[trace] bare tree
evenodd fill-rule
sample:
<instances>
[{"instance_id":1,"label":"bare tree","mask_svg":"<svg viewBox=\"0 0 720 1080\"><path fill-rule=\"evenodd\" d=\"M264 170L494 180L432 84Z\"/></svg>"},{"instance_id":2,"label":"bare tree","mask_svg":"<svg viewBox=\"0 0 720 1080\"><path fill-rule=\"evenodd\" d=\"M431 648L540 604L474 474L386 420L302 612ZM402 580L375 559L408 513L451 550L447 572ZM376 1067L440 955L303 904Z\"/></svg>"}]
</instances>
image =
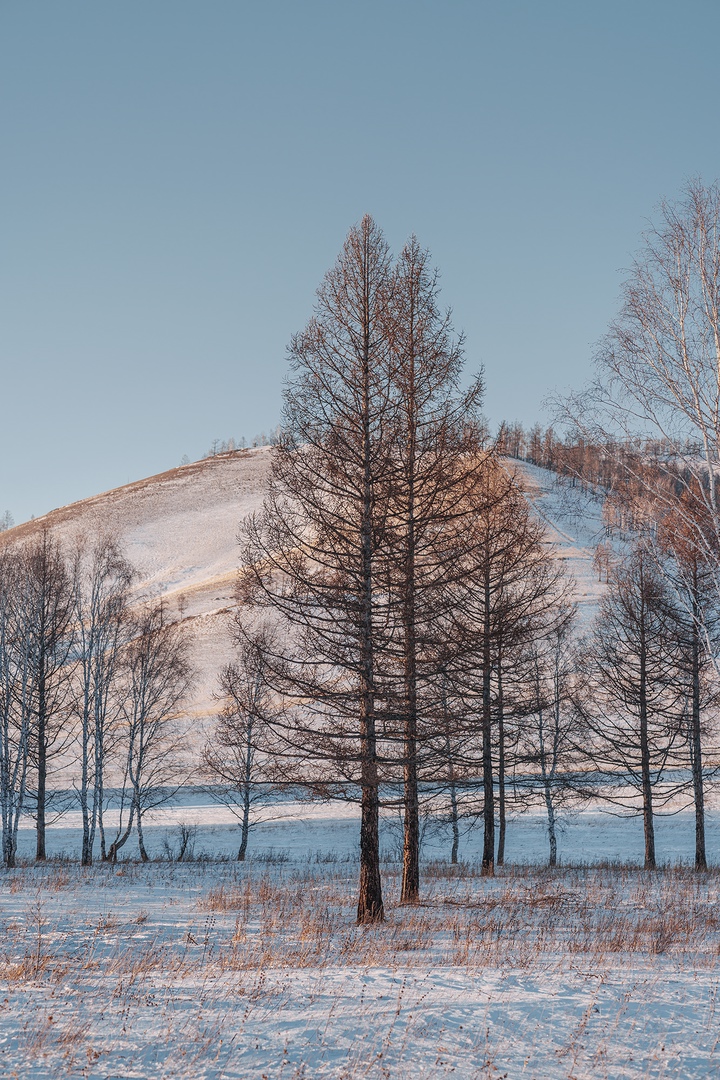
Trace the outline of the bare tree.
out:
<instances>
[{"instance_id":1,"label":"bare tree","mask_svg":"<svg viewBox=\"0 0 720 1080\"><path fill-rule=\"evenodd\" d=\"M615 568L581 664L589 676L588 690L580 707L585 726L585 748L591 760L600 769L614 774L606 785L606 797L613 803L641 812L643 819L646 869L656 868L654 825L654 791L663 781L668 764L675 764L681 741L682 688L676 682L678 651L676 632L677 615L645 544L639 540L624 564Z\"/></svg>"},{"instance_id":2,"label":"bare tree","mask_svg":"<svg viewBox=\"0 0 720 1080\"><path fill-rule=\"evenodd\" d=\"M246 857L253 805L267 798L277 771L272 767L274 746L273 724L277 724L282 704L269 689L267 665L273 635L267 625L256 629L244 627L240 637L238 659L222 670L220 678L220 699L223 704L213 735L206 743L202 754L204 773L222 785L222 799L239 812L241 836L237 859L242 862Z\"/></svg>"},{"instance_id":3,"label":"bare tree","mask_svg":"<svg viewBox=\"0 0 720 1080\"><path fill-rule=\"evenodd\" d=\"M623 285L621 309L596 356L597 379L585 392L558 405L559 415L570 421L583 440L602 448L603 453L625 477L626 486L650 498L656 514L672 508L684 513L686 527L695 530L697 546L706 550L716 592L720 599L720 565L714 555L720 544L720 242L720 185L689 181L677 203L663 201ZM684 488L687 499L677 507L676 496L679 488ZM711 538L703 522L711 524Z\"/></svg>"},{"instance_id":4,"label":"bare tree","mask_svg":"<svg viewBox=\"0 0 720 1080\"><path fill-rule=\"evenodd\" d=\"M119 661L128 621L128 594L134 573L116 541L107 537L99 537L89 549L81 544L76 550L73 562L73 597L77 636L77 690L75 700L80 729L80 778L79 793L82 818L82 865L92 864L96 828L100 833L102 859L107 855L103 817L104 782L108 742L117 737L116 727L120 709L117 690Z\"/></svg>"},{"instance_id":5,"label":"bare tree","mask_svg":"<svg viewBox=\"0 0 720 1080\"><path fill-rule=\"evenodd\" d=\"M15 867L19 820L24 806L28 772L33 699L30 622L32 609L25 594L29 584L22 573L15 553L6 550L0 552L0 812L2 820L2 842L3 862L8 867Z\"/></svg>"},{"instance_id":6,"label":"bare tree","mask_svg":"<svg viewBox=\"0 0 720 1080\"><path fill-rule=\"evenodd\" d=\"M429 256L414 236L402 251L395 267L389 301L393 414L391 494L387 524L389 542L382 585L396 609L397 635L390 636L387 654L400 672L397 709L402 747L404 833L401 902L415 902L419 895L419 854L418 739L422 740L422 684L432 676L437 633L450 585L457 576L462 554L460 548L473 545L473 515L467 496L484 464L480 455L482 382L477 379L466 393L459 390L463 365L462 340L454 337L449 313L439 312L437 273L429 266Z\"/></svg>"},{"instance_id":7,"label":"bare tree","mask_svg":"<svg viewBox=\"0 0 720 1080\"><path fill-rule=\"evenodd\" d=\"M386 242L372 219L367 217L349 233L338 261L319 288L315 314L305 330L293 339L290 351L293 374L285 391L284 434L273 451L272 477L263 512L245 525L240 598L275 612L284 627L278 638L284 645L268 657L272 684L296 700L296 728L285 737L297 758L306 760L311 772L323 760L328 770L359 788L361 811L358 922L377 922L383 919L379 845L379 788L381 763L378 744L377 662L388 606L376 586L377 565L385 540L389 469L388 428L391 406L387 303L391 266Z\"/></svg>"},{"instance_id":8,"label":"bare tree","mask_svg":"<svg viewBox=\"0 0 720 1080\"><path fill-rule=\"evenodd\" d=\"M560 605L554 623L542 638L532 641L522 657L527 669L526 689L527 695L520 719L518 760L525 770L529 767L538 771L531 784L540 786L546 809L550 867L557 865L557 828L558 808L575 794L576 784L572 783L572 769L577 760L578 720L573 701L576 687L577 655L572 643L572 632L576 614L575 608Z\"/></svg>"},{"instance_id":9,"label":"bare tree","mask_svg":"<svg viewBox=\"0 0 720 1080\"><path fill-rule=\"evenodd\" d=\"M75 627L74 623L71 579L64 551L46 529L39 536L23 548L19 556L21 567L27 583L23 598L29 617L24 621L30 637L28 645L32 696L32 725L30 735L30 758L36 780L34 795L36 822L36 858L41 860L46 858L46 841L47 785L50 754L59 754L71 741L70 723L71 681Z\"/></svg>"},{"instance_id":10,"label":"bare tree","mask_svg":"<svg viewBox=\"0 0 720 1080\"><path fill-rule=\"evenodd\" d=\"M705 742L710 736L708 719L717 714L719 687L713 658L720 650L720 612L714 579L715 568L720 560L720 552L714 546L714 529L698 500L690 504L684 491L678 498L676 507L663 515L658 526L657 546L659 568L672 593L677 614L676 630L680 651L677 670L678 681L683 688L687 705L685 714L695 816L695 868L704 870L707 866L705 834ZM704 543L698 543L698 533L703 533ZM696 520L700 512L703 520Z\"/></svg>"},{"instance_id":11,"label":"bare tree","mask_svg":"<svg viewBox=\"0 0 720 1080\"><path fill-rule=\"evenodd\" d=\"M495 861L495 719L494 698L500 662L529 635L539 633L546 613L555 604L562 592L562 573L546 544L543 527L532 516L517 479L499 463L488 459L484 472L473 493L475 548L467 553L463 576L456 589L456 605L451 633L457 652L458 685L462 685L465 698L480 714L480 756L483 779L483 874L493 874Z\"/></svg>"},{"instance_id":12,"label":"bare tree","mask_svg":"<svg viewBox=\"0 0 720 1080\"><path fill-rule=\"evenodd\" d=\"M147 606L138 614L124 658L125 690L123 704L124 739L122 745L124 760L123 802L118 830L108 850L108 860L113 861L136 827L141 860L148 861L143 832L143 815L150 809L168 801L183 781L188 769L183 734L178 725L182 706L192 686L193 676L188 657L188 638L181 624L167 622L162 601ZM127 819L123 821L126 795L128 800Z\"/></svg>"}]
</instances>

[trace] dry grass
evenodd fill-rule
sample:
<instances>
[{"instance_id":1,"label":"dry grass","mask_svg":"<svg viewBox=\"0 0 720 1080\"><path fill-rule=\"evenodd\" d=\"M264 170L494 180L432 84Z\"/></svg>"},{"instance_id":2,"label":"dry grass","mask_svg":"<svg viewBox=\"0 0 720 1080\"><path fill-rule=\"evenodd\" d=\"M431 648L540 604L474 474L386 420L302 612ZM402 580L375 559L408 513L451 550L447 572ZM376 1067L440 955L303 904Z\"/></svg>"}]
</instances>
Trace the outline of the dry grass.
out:
<instances>
[{"instance_id":1,"label":"dry grass","mask_svg":"<svg viewBox=\"0 0 720 1080\"><path fill-rule=\"evenodd\" d=\"M324 1071L323 1076L436 1076L455 1068L459 1046L477 1066L462 1075L494 1076L514 1044L493 1042L489 1018L466 1045L463 1027L433 1028L438 1064L414 1075L414 1040L425 1038L424 987L428 973L444 972L450 986L500 985L508 975L535 984L574 985L582 1005L553 1051L564 1076L605 1076L603 1054L614 1054L612 1031L631 1025L632 986L613 1000L617 1015L597 1043L598 992L628 971L642 972L642 994L663 995L665 975L715 983L720 947L720 876L677 869L648 873L628 867L563 868L553 872L527 867L507 868L494 879L483 879L475 867L428 867L420 904L400 907L397 869L386 870L387 921L379 927L354 925L356 877L351 866L337 862L258 864L134 864L85 870L71 865L24 868L0 876L0 978L19 1019L14 1038L20 1060L54 1060L57 1075L103 1075L107 1055L138 1042L133 1026L154 1023L151 1045L166 1044L169 1062L162 1076L200 1076L200 1064L223 1052L225 1016L232 1010L233 1030L270 1031L287 1009L322 1009L330 1049L335 1022L333 992L361 995L343 1008L363 1038L349 1046L342 1069ZM394 989L386 1002L362 994L379 978ZM266 1073L270 1076L316 1075L301 1054L291 1070ZM535 1026L523 1031L528 1053L539 1053ZM113 1019L108 1029L87 1017L91 1013ZM296 979L306 979L299 1001L291 996ZM253 1065L232 1075L262 1075ZM703 1008L714 1016L714 1000Z\"/></svg>"},{"instance_id":2,"label":"dry grass","mask_svg":"<svg viewBox=\"0 0 720 1080\"><path fill-rule=\"evenodd\" d=\"M668 955L692 964L715 965L720 954L719 878L715 872L700 874L681 869L648 873L627 867L567 868L550 873L532 868L509 868L493 879L482 878L470 869L431 867L420 904L397 906L397 873L387 874L388 915L381 927L354 926L354 877L334 866L215 867L212 875L193 867L129 866L120 871L99 867L90 873L71 867L6 873L1 889L14 898L15 913L4 920L0 958L0 978L11 982L64 977L68 962L92 972L99 966L123 979L154 971L178 976L281 968L446 965L470 969L524 967L564 957L602 962L619 954L646 956ZM89 892L102 898L102 911L94 917L83 910L81 897ZM141 905L127 904L127 894L139 881L145 886ZM152 908L153 894L163 902L164 920ZM183 926L182 932L170 932L169 915Z\"/></svg>"}]
</instances>

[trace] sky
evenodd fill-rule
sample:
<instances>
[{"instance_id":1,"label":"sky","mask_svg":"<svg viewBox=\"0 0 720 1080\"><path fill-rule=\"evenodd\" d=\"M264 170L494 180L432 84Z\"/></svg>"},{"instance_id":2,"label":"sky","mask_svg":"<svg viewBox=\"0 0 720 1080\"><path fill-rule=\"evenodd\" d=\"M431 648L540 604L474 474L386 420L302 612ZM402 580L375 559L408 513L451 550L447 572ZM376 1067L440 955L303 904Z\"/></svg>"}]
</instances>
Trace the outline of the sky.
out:
<instances>
[{"instance_id":1,"label":"sky","mask_svg":"<svg viewBox=\"0 0 720 1080\"><path fill-rule=\"evenodd\" d=\"M202 456L216 439L251 438L279 423L288 340L311 317L316 289L352 225L371 212L396 252L414 232L441 271L442 300L465 335L468 372L485 369L487 417L547 422L542 402L551 393L579 387L590 374L593 350L616 311L623 274L660 199L676 199L689 177L720 178L717 54L720 14L718 0L471 0L122 0L0 0L0 516L7 507L17 521Z\"/></svg>"}]
</instances>

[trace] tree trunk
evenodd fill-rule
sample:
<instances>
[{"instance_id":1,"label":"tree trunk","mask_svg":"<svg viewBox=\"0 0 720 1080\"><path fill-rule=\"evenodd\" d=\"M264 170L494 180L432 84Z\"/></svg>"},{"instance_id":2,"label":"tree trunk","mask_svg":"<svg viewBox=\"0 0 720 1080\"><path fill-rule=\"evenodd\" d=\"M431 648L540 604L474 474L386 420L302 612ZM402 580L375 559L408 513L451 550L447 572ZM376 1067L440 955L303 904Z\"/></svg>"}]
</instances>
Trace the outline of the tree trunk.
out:
<instances>
[{"instance_id":1,"label":"tree trunk","mask_svg":"<svg viewBox=\"0 0 720 1080\"><path fill-rule=\"evenodd\" d=\"M361 799L360 871L357 923L381 922L384 918L380 866L379 829L379 785L376 738L375 713L373 627L373 562L374 540L373 481L373 450L370 428L371 405L370 396L370 318L368 305L370 296L368 237L365 233L363 269L365 276L363 302L363 383L362 387L363 475L360 547L361 575L361 609L359 653L360 665L360 703Z\"/></svg>"},{"instance_id":2,"label":"tree trunk","mask_svg":"<svg viewBox=\"0 0 720 1080\"><path fill-rule=\"evenodd\" d=\"M499 823L497 857L497 866L504 866L506 829L506 800L505 777L505 744L504 721L504 708L502 674L502 658L499 654L498 661L498 809Z\"/></svg>"},{"instance_id":3,"label":"tree trunk","mask_svg":"<svg viewBox=\"0 0 720 1080\"><path fill-rule=\"evenodd\" d=\"M450 789L451 817L453 839L451 853L451 862L453 865L458 863L459 841L459 830L458 811L456 786L451 764Z\"/></svg>"},{"instance_id":4,"label":"tree trunk","mask_svg":"<svg viewBox=\"0 0 720 1080\"><path fill-rule=\"evenodd\" d=\"M557 864L557 848L556 825L556 818L550 783L545 779L544 786L544 793L547 813L548 825L549 853L549 866L554 868Z\"/></svg>"},{"instance_id":5,"label":"tree trunk","mask_svg":"<svg viewBox=\"0 0 720 1080\"><path fill-rule=\"evenodd\" d=\"M704 796L700 696L700 647L697 603L693 602L692 657L692 704L691 727L691 753L695 814L695 870L705 870L707 866L705 832Z\"/></svg>"},{"instance_id":6,"label":"tree trunk","mask_svg":"<svg viewBox=\"0 0 720 1080\"><path fill-rule=\"evenodd\" d=\"M246 780L243 792L243 811L241 825L241 841L237 857L237 861L244 861L246 857L246 853L248 844L249 828L250 796L250 791L249 780Z\"/></svg>"},{"instance_id":7,"label":"tree trunk","mask_svg":"<svg viewBox=\"0 0 720 1080\"><path fill-rule=\"evenodd\" d=\"M37 767L37 810L36 833L36 860L46 860L46 794L47 772L47 724L46 679L44 658L42 650L39 662L40 668L38 687Z\"/></svg>"},{"instance_id":8,"label":"tree trunk","mask_svg":"<svg viewBox=\"0 0 720 1080\"><path fill-rule=\"evenodd\" d=\"M382 883L380 877L380 802L378 790L378 770L375 751L375 725L371 716L363 718L363 765L361 807L361 842L358 847L361 858L361 872L359 876L359 893L357 901L357 922L383 922L384 910L382 900Z\"/></svg>"},{"instance_id":9,"label":"tree trunk","mask_svg":"<svg viewBox=\"0 0 720 1080\"><path fill-rule=\"evenodd\" d=\"M405 405L407 418L405 480L407 502L406 511L405 563L403 581L402 616L404 640L404 688L405 710L404 752L404 835L401 903L415 903L419 898L419 811L417 761L417 679L415 590L416 586L415 489L416 421L414 333L415 310L412 304L409 313L410 326L409 331L410 353Z\"/></svg>"},{"instance_id":10,"label":"tree trunk","mask_svg":"<svg viewBox=\"0 0 720 1080\"><path fill-rule=\"evenodd\" d=\"M486 569L484 587L484 604L482 694L482 743L484 804L483 808L484 840L481 872L483 876L494 876L495 827L494 812L494 786L492 754L491 707L491 654L490 631L490 586L489 571Z\"/></svg>"},{"instance_id":11,"label":"tree trunk","mask_svg":"<svg viewBox=\"0 0 720 1080\"><path fill-rule=\"evenodd\" d=\"M648 730L647 685L647 679L644 636L643 629L641 643L639 692L640 716L641 775L645 855L644 869L656 869L652 790Z\"/></svg>"},{"instance_id":12,"label":"tree trunk","mask_svg":"<svg viewBox=\"0 0 720 1080\"><path fill-rule=\"evenodd\" d=\"M417 730L416 697L413 672L409 682L409 692L406 692L407 710L405 725L404 752L404 834L401 903L416 903L419 897L419 810L417 764Z\"/></svg>"},{"instance_id":13,"label":"tree trunk","mask_svg":"<svg viewBox=\"0 0 720 1080\"><path fill-rule=\"evenodd\" d=\"M149 857L145 848L144 841L144 837L142 825L142 814L138 806L137 813L137 827L138 843L140 855L143 862L149 862Z\"/></svg>"},{"instance_id":14,"label":"tree trunk","mask_svg":"<svg viewBox=\"0 0 720 1080\"><path fill-rule=\"evenodd\" d=\"M134 822L135 805L134 798L130 810L128 823L123 833L116 837L109 847L107 854L107 861L113 863L117 861L117 853L125 844L131 835Z\"/></svg>"},{"instance_id":15,"label":"tree trunk","mask_svg":"<svg viewBox=\"0 0 720 1080\"><path fill-rule=\"evenodd\" d=\"M90 817L88 801L89 797L89 758L88 749L87 710L85 709L82 718L82 749L81 768L80 797L82 821L82 833L81 866L91 866L93 857L91 836Z\"/></svg>"}]
</instances>

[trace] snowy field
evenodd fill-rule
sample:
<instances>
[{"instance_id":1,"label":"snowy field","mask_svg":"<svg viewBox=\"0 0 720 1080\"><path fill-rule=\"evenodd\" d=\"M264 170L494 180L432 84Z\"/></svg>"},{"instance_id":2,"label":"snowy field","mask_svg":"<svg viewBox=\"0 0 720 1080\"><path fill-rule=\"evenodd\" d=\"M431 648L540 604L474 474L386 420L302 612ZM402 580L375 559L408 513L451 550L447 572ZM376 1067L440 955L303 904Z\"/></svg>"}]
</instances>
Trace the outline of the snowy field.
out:
<instances>
[{"instance_id":1,"label":"snowy field","mask_svg":"<svg viewBox=\"0 0 720 1080\"><path fill-rule=\"evenodd\" d=\"M502 1077L541 1080L649 1077L705 1078L720 1073L720 1015L715 1014L720 975L720 875L715 868L701 876L678 864L692 851L692 821L688 813L658 820L658 849L667 867L652 875L637 868L642 850L641 822L587 810L571 817L561 834L561 869L544 870L543 817L529 813L511 822L508 832L509 865L491 881L478 876L479 836L465 835L460 867L442 862L448 839L438 834L426 838L422 902L413 908L399 906L398 834L392 820L385 822L383 838L387 923L375 928L355 927L357 817L351 806L285 803L253 831L247 864L232 861L238 831L227 812L196 795L158 813L146 833L153 861L143 866L131 849L119 864L82 870L74 859L79 834L70 816L49 831L52 860L41 869L28 864L0 875L0 1075L9 1077L360 1078ZM192 828L192 862L173 863L181 825ZM711 810L708 835L711 859L720 857L720 813ZM20 855L31 855L32 832L23 829Z\"/></svg>"},{"instance_id":2,"label":"snowy field","mask_svg":"<svg viewBox=\"0 0 720 1080\"><path fill-rule=\"evenodd\" d=\"M531 811L509 822L506 866L491 880L479 877L480 830L463 832L460 867L448 866L449 837L436 827L424 830L422 903L413 907L399 906L399 819L385 818L382 840L387 923L376 928L355 927L358 825L356 808L339 804L276 802L251 834L248 863L235 863L239 832L231 812L197 791L185 791L177 802L148 816L145 832L151 863L139 863L133 838L116 866L79 867L80 822L69 812L48 829L49 863L35 867L31 821L20 830L20 868L0 873L0 1076L24 1078L201 1078L424 1080L444 1076L545 1080L703 1078L720 1075L720 1015L716 1015L720 967L720 809L710 802L707 827L711 871L696 876L689 867L694 847L694 821L689 811L655 819L659 872L642 872L642 824L638 818L618 818L591 807L567 815L559 832L559 869L546 871L545 816ZM266 449L196 463L61 510L12 532L21 537L48 523L67 541L107 531L120 536L140 570L139 591L162 596L192 629L199 684L189 710L197 743L216 708L212 695L218 670L230 655L228 628L237 558L236 531L242 515L259 507L269 459ZM600 504L539 468L519 463L534 509L549 527L548 539L576 582L582 627L587 626L603 590L593 566L593 549L603 535ZM183 831L190 861L176 862Z\"/></svg>"}]
</instances>

